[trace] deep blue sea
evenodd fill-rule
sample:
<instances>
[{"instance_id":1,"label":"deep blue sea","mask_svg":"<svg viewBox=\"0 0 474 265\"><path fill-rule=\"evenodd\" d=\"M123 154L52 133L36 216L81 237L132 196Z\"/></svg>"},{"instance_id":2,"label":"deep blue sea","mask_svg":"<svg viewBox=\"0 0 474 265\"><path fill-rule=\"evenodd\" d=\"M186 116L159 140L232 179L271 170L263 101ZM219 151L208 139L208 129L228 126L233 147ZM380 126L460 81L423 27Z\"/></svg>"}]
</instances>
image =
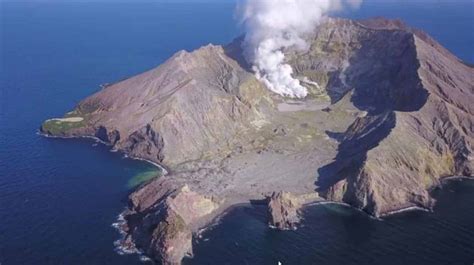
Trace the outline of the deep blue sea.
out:
<instances>
[{"instance_id":1,"label":"deep blue sea","mask_svg":"<svg viewBox=\"0 0 474 265\"><path fill-rule=\"evenodd\" d=\"M36 133L43 119L59 116L72 109L78 101L97 90L100 84L116 81L154 67L180 49L191 50L208 43L225 44L240 34L234 19L234 4L230 2L198 3L148 3L109 1L102 2L58 1L4 2L0 2L0 265L44 264L91 265L113 264L122 265L144 264L134 255L117 255L113 243L120 236L112 225L126 204L126 197L135 184L155 173L155 167L143 162L130 160L91 140L83 139L69 140L45 138ZM228 213L218 225L209 230L196 242L194 259L185 260L185 264L278 264L338 264L469 265L474 264L474 181L454 182L436 193L439 203L433 213L413 212L395 215L380 222L349 208L333 205L308 206L302 228L295 231L275 232L267 227L263 217L264 211L256 207L238 207ZM367 0L358 11L345 12L342 16L359 18L379 15L404 19L411 25L424 29L463 60L474 63L474 1L403 1Z\"/></svg>"}]
</instances>

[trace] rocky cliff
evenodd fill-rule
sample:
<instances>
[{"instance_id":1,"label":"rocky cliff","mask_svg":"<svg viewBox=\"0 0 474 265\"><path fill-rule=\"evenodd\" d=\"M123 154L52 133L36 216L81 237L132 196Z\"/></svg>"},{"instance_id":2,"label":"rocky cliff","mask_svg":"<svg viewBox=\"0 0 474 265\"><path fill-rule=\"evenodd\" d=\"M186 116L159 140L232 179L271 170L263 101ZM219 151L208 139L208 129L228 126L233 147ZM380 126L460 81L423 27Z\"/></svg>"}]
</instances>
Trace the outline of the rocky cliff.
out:
<instances>
[{"instance_id":1,"label":"rocky cliff","mask_svg":"<svg viewBox=\"0 0 474 265\"><path fill-rule=\"evenodd\" d=\"M126 224L123 228L128 233L121 245L130 249L137 248L143 250L145 254L158 260L162 261L163 264L180 264L181 260L184 256L192 256L192 229L197 227L197 221L207 216L219 208L219 203L210 198L191 191L187 185L178 185L164 177L153 181L139 189L130 195L130 201L129 209L124 213Z\"/></svg>"},{"instance_id":2,"label":"rocky cliff","mask_svg":"<svg viewBox=\"0 0 474 265\"><path fill-rule=\"evenodd\" d=\"M297 76L311 93L303 100L287 99L271 93L255 78L242 58L239 39L227 46L207 46L192 52L179 52L159 67L139 75L108 86L84 100L63 118L48 120L40 127L43 133L62 137L94 136L108 143L116 150L160 164L168 170L167 176L150 181L130 195L130 207L125 213L127 224L127 244L133 243L151 257L169 264L178 264L183 256L192 254L192 233L233 204L269 198L270 223L280 228L290 228L297 220L298 208L305 203L323 199L348 203L376 216L410 206L431 208L434 202L429 193L430 188L439 184L442 177L453 175L474 176L474 69L461 61L423 32L406 26L402 22L378 18L364 21L328 19L306 37L311 47L305 51L291 49L284 51Z\"/></svg>"},{"instance_id":3,"label":"rocky cliff","mask_svg":"<svg viewBox=\"0 0 474 265\"><path fill-rule=\"evenodd\" d=\"M300 220L300 217L298 212L301 207L301 201L290 193L284 192L276 192L268 197L268 206L269 222L270 226L281 230L297 228L296 227Z\"/></svg>"}]
</instances>

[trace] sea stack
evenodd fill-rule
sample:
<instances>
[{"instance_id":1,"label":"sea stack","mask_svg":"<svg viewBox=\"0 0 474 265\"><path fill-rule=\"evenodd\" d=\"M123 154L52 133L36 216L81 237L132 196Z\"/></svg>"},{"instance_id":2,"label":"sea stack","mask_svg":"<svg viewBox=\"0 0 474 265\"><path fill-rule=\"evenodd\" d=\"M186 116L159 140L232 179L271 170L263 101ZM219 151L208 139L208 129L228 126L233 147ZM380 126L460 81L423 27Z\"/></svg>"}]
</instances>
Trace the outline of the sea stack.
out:
<instances>
[{"instance_id":1,"label":"sea stack","mask_svg":"<svg viewBox=\"0 0 474 265\"><path fill-rule=\"evenodd\" d=\"M298 198L297 198L290 193L284 192L274 192L268 199L269 225L277 229L282 230L295 229L300 220L299 214L298 212L302 205L301 204Z\"/></svg>"}]
</instances>

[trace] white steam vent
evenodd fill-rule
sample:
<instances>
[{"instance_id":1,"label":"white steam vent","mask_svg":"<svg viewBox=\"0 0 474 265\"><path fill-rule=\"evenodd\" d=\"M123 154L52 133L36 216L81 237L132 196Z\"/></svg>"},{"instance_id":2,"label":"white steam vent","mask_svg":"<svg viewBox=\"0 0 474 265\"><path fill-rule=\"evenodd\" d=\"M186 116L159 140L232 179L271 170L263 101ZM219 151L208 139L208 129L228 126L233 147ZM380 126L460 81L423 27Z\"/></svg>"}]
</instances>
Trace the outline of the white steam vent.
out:
<instances>
[{"instance_id":1,"label":"white steam vent","mask_svg":"<svg viewBox=\"0 0 474 265\"><path fill-rule=\"evenodd\" d=\"M258 79L264 83L270 90L283 96L302 98L306 97L307 92L306 88L302 86L299 80L293 77L293 70L289 64L285 63L285 57L283 50L289 47L295 47L299 49L304 50L308 48L306 41L302 38L305 33L311 32L324 16L330 11L341 8L344 4L348 4L352 7L359 7L361 0L244 0L243 5L240 7L241 17L246 30L246 35L243 45L245 56L248 62L251 63Z\"/></svg>"}]
</instances>

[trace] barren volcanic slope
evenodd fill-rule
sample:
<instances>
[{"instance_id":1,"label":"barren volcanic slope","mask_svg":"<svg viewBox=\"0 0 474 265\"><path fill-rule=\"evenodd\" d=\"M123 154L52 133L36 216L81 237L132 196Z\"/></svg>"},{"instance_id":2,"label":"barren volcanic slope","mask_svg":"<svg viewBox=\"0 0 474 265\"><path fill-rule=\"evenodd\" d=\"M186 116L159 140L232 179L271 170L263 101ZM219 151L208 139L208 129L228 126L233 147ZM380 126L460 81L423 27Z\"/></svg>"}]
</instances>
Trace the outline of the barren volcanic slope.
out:
<instances>
[{"instance_id":1,"label":"barren volcanic slope","mask_svg":"<svg viewBox=\"0 0 474 265\"><path fill-rule=\"evenodd\" d=\"M42 133L65 137L88 136L97 137L131 156L158 163L168 170L168 175L148 182L130 195L130 207L124 214L128 223L124 227L128 235L122 243L130 248L137 247L153 258L168 264L179 263L185 254L192 254L192 234L229 206L251 200L268 199L271 224L279 228L290 228L297 220L297 209L306 203L321 200L345 202L377 217L410 206L431 208L434 202L429 193L430 188L439 184L442 177L456 175L472 177L474 168L474 69L465 64L424 33L406 26L399 21L380 19L361 21L328 19L306 37L311 46L308 51L286 50L286 55L296 74L311 94L302 100L284 98L270 92L251 73L241 56L240 39L225 47L209 45L192 52L179 52L162 65L145 73L106 87L83 101L62 119L47 120L41 127Z\"/></svg>"}]
</instances>

